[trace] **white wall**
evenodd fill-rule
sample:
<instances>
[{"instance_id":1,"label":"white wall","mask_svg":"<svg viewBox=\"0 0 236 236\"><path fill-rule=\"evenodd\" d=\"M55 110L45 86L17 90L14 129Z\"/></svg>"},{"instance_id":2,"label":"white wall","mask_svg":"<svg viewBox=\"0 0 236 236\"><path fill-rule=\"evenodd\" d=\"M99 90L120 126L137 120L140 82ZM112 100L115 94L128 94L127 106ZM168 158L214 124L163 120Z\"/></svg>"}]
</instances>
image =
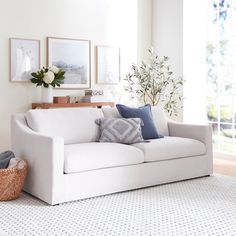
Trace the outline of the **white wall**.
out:
<instances>
[{"instance_id":1,"label":"white wall","mask_svg":"<svg viewBox=\"0 0 236 236\"><path fill-rule=\"evenodd\" d=\"M183 76L183 0L153 0L153 44L154 48L158 55L163 56L169 56L170 60L170 64L174 73L174 76L178 78ZM182 120L182 109L178 116L178 120Z\"/></svg>"},{"instance_id":2,"label":"white wall","mask_svg":"<svg viewBox=\"0 0 236 236\"><path fill-rule=\"evenodd\" d=\"M27 83L13 83L9 82L9 37L32 38L41 40L41 64L46 65L46 36L85 39L90 39L92 43L91 58L91 67L92 87L97 87L95 84L95 70L94 45L104 45L119 46L121 49L121 71L123 76L127 72L132 62L137 62L137 54L143 51L142 46L145 42L150 42L151 24L141 28L138 33L138 27L140 20L148 22L151 16L149 14L151 5L149 0L147 2L147 7L145 11L138 10L141 3L145 6L145 1L131 0L66 0L23 0L19 1L13 0L0 0L0 53L1 57L0 70L0 151L10 147L10 115L19 112L24 112L28 110L32 102L40 101L40 89L36 89L33 84ZM66 95L73 93L77 94L82 92L77 90L54 90L55 95L61 94ZM138 34L143 36L142 41L138 41ZM110 85L103 89L114 89Z\"/></svg>"},{"instance_id":3,"label":"white wall","mask_svg":"<svg viewBox=\"0 0 236 236\"><path fill-rule=\"evenodd\" d=\"M147 60L148 56L148 50L152 45L153 47L152 29L153 19L152 21L153 16L152 14L153 8L153 0L138 0L139 5L138 6L138 63Z\"/></svg>"},{"instance_id":4,"label":"white wall","mask_svg":"<svg viewBox=\"0 0 236 236\"><path fill-rule=\"evenodd\" d=\"M207 1L203 0L184 0L184 35L183 39L184 45L183 51L184 69L184 75L186 82L184 88L184 121L191 123L205 123L207 119L206 112L206 29L206 9Z\"/></svg>"}]
</instances>

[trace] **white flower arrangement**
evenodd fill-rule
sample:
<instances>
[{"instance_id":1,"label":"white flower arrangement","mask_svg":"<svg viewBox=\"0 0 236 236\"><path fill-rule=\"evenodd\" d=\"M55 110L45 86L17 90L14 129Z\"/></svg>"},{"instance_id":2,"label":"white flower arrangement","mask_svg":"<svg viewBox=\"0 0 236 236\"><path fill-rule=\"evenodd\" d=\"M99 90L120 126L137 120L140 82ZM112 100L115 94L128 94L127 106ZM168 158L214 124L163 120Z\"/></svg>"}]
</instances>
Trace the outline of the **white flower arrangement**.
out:
<instances>
[{"instance_id":1,"label":"white flower arrangement","mask_svg":"<svg viewBox=\"0 0 236 236\"><path fill-rule=\"evenodd\" d=\"M59 68L55 66L52 66L48 68L49 70L50 71L54 73L54 74L58 74L60 70Z\"/></svg>"},{"instance_id":2,"label":"white flower arrangement","mask_svg":"<svg viewBox=\"0 0 236 236\"><path fill-rule=\"evenodd\" d=\"M49 71L45 73L43 79L43 81L47 84L48 84L52 83L55 77L53 72L51 71Z\"/></svg>"},{"instance_id":3,"label":"white flower arrangement","mask_svg":"<svg viewBox=\"0 0 236 236\"><path fill-rule=\"evenodd\" d=\"M36 86L42 86L46 88L50 87L49 86L55 87L58 86L59 88L65 78L65 71L55 66L50 66L52 67L44 67L40 70L31 74L34 77L30 79L32 83L36 84Z\"/></svg>"}]
</instances>

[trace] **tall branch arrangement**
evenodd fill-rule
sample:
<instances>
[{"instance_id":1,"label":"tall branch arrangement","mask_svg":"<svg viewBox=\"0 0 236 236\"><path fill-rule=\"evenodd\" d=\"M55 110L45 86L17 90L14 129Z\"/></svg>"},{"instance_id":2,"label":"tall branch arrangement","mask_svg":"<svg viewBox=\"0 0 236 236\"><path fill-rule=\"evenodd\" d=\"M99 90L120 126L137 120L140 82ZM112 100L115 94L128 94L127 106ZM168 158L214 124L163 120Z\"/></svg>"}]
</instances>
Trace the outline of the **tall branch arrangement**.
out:
<instances>
[{"instance_id":1,"label":"tall branch arrangement","mask_svg":"<svg viewBox=\"0 0 236 236\"><path fill-rule=\"evenodd\" d=\"M152 48L148 50L149 54L149 63L144 62L139 66L132 64L132 70L125 76L125 90L132 94L131 98L137 98L141 102L145 104L149 103L154 106L158 104L161 104L170 116L175 115L177 116L179 110L182 106L182 102L183 98L182 93L180 89L183 84L183 78L174 78L169 63L168 65L169 58L166 56L160 58L159 56L155 54L154 50Z\"/></svg>"}]
</instances>

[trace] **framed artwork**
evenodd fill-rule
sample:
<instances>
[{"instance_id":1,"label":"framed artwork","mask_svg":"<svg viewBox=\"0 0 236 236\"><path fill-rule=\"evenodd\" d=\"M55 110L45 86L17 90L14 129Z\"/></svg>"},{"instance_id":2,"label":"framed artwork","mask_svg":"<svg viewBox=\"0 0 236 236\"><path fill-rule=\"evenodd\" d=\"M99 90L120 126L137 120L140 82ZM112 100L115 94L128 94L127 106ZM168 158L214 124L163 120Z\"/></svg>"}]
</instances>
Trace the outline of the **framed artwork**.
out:
<instances>
[{"instance_id":1,"label":"framed artwork","mask_svg":"<svg viewBox=\"0 0 236 236\"><path fill-rule=\"evenodd\" d=\"M38 70L40 67L40 40L27 39L11 38L10 39L10 80L13 82L29 82L31 75L32 72Z\"/></svg>"},{"instance_id":2,"label":"framed artwork","mask_svg":"<svg viewBox=\"0 0 236 236\"><path fill-rule=\"evenodd\" d=\"M117 47L101 46L97 46L97 83L100 84L118 84L120 81L120 49Z\"/></svg>"},{"instance_id":3,"label":"framed artwork","mask_svg":"<svg viewBox=\"0 0 236 236\"><path fill-rule=\"evenodd\" d=\"M91 75L90 68L90 58L91 44L89 40L69 39L61 38L57 38L47 37L47 51L48 67L53 65L66 71L64 83L62 84L60 88L89 88L90 86Z\"/></svg>"}]
</instances>

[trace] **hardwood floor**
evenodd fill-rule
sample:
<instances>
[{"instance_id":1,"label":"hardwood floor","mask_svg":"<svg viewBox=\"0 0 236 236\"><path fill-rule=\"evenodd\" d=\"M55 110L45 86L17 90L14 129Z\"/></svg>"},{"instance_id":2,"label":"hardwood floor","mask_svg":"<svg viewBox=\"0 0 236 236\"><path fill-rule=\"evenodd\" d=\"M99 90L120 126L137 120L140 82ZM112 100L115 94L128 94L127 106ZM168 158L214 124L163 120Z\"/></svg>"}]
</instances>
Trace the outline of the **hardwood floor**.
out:
<instances>
[{"instance_id":1,"label":"hardwood floor","mask_svg":"<svg viewBox=\"0 0 236 236\"><path fill-rule=\"evenodd\" d=\"M225 175L233 176L236 177L236 161L225 160L221 159L214 158L213 163L214 172L217 173Z\"/></svg>"}]
</instances>

